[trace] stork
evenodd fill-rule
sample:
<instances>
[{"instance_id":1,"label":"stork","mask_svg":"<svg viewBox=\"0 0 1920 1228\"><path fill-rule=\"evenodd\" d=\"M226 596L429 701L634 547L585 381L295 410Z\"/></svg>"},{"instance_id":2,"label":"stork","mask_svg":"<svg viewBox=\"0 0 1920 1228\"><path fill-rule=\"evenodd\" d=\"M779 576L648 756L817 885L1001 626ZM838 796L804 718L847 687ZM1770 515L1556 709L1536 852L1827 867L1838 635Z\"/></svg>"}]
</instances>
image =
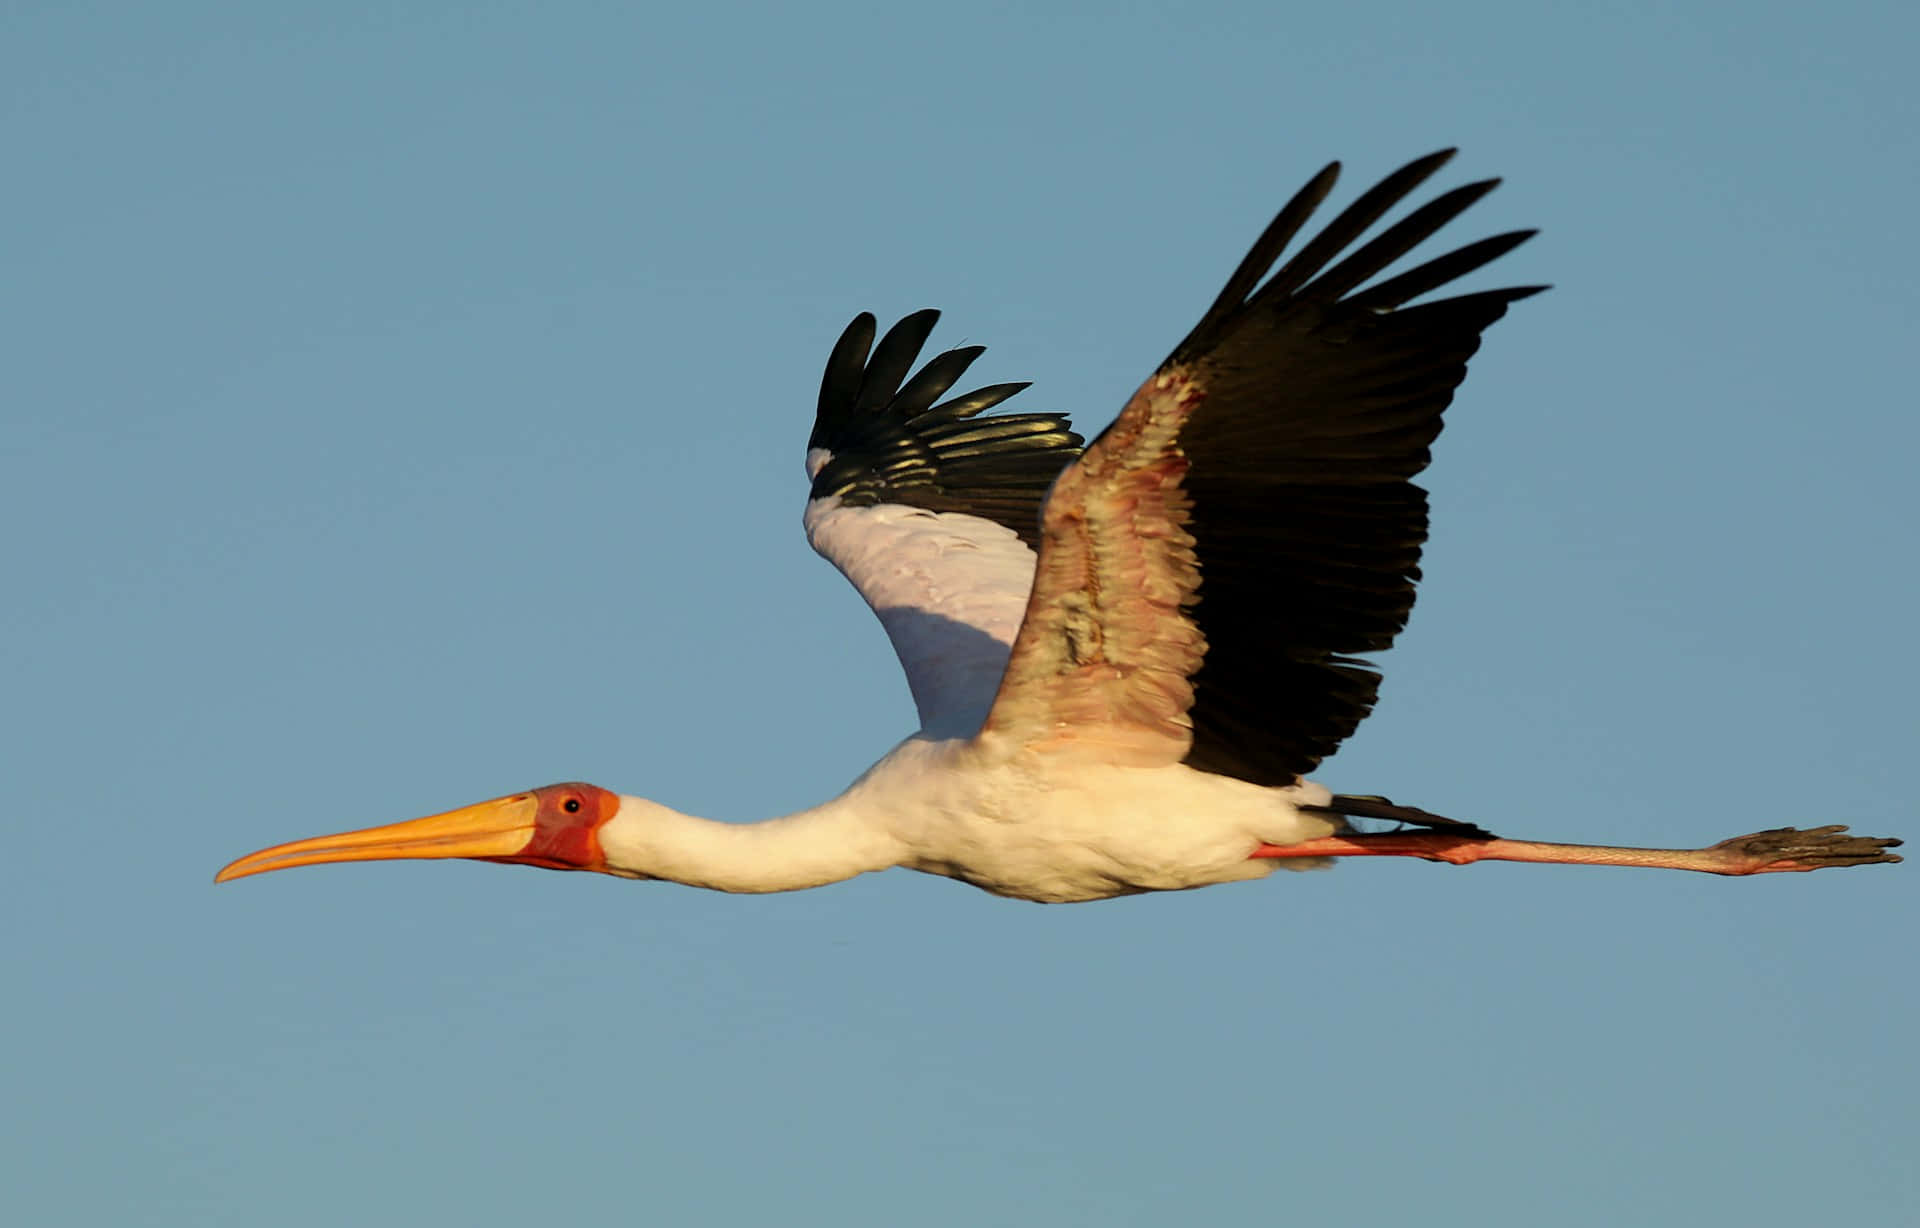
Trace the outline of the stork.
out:
<instances>
[{"instance_id":1,"label":"stork","mask_svg":"<svg viewBox=\"0 0 1920 1228\"><path fill-rule=\"evenodd\" d=\"M229 863L216 881L311 864L383 859L466 858L675 882L730 892L793 891L902 865L1024 900L1064 903L1246 880L1359 855L1634 866L1746 875L1898 861L1899 840L1850 836L1842 825L1765 831L1690 850L1524 842L1376 796L1335 794L1305 778L1372 710L1381 675L1361 654L1388 649L1410 612L1427 525L1426 493L1414 483L1483 331L1541 285L1483 290L1416 302L1520 245L1533 231L1500 233L1374 280L1498 184L1492 179L1445 191L1370 237L1365 234L1453 155L1448 149L1410 163L1363 194L1274 269L1335 182L1340 164L1327 165L1281 209L1195 326L1089 446L1054 412L981 414L1027 386L1001 383L941 401L983 348L952 348L911 372L938 313L908 314L874 344L875 317L857 315L829 355L806 459L808 542L853 583L879 618L905 671L921 726L834 800L759 823L716 822L582 782L553 785L420 819L276 845ZM1354 820L1391 820L1395 827L1363 830Z\"/></svg>"}]
</instances>

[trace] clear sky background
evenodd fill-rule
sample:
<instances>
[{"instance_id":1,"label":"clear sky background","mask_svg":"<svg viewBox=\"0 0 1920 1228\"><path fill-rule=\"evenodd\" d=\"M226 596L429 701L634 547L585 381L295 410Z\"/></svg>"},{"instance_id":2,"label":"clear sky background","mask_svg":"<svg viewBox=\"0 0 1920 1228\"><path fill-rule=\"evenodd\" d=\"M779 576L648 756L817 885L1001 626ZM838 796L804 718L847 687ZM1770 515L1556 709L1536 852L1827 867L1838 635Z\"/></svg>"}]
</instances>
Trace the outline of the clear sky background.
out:
<instances>
[{"instance_id":1,"label":"clear sky background","mask_svg":"<svg viewBox=\"0 0 1920 1228\"><path fill-rule=\"evenodd\" d=\"M1916 20L1909 4L800 5L15 3L0 8L0 134L6 147L0 361L0 748L7 788L0 1184L14 1224L196 1225L735 1223L1909 1224L1920 1218L1916 865L1741 881L1624 870L1377 863L1200 892L1043 909L900 871L794 896L747 898L467 862L342 866L211 886L221 863L269 842L407 817L575 777L723 818L762 818L831 796L911 727L911 705L879 627L801 538L802 452L823 356L854 311L947 310L935 344L987 343L978 381L1036 380L1020 401L1098 428L1193 320L1274 209L1328 158L1348 161L1342 195L1432 147L1464 147L1438 185L1508 176L1448 237L1545 228L1478 282L1554 282L1491 332L1437 450L1429 578L1375 716L1319 777L1539 839L1693 845L1786 822L1919 836L1916 611Z\"/></svg>"}]
</instances>

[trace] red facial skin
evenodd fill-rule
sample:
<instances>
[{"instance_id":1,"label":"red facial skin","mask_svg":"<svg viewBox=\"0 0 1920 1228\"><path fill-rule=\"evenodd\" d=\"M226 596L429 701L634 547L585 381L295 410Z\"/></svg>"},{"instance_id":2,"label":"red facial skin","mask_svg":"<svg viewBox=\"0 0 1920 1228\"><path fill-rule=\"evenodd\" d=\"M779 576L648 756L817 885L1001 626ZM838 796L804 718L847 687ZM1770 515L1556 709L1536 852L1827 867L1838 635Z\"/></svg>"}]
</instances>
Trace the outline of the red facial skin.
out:
<instances>
[{"instance_id":1,"label":"red facial skin","mask_svg":"<svg viewBox=\"0 0 1920 1228\"><path fill-rule=\"evenodd\" d=\"M535 833L519 855L475 859L510 864L523 864L558 870L605 871L605 862L597 836L598 828L615 814L620 805L618 795L597 786L579 781L551 785L532 791L539 804Z\"/></svg>"}]
</instances>

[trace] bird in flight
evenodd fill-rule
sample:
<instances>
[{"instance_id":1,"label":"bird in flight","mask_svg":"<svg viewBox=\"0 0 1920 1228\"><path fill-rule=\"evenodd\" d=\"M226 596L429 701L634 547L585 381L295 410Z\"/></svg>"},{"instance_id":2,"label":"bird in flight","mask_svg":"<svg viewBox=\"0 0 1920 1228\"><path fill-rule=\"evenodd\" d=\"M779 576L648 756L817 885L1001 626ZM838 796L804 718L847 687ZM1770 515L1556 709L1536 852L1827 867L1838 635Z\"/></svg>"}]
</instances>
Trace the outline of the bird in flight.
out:
<instances>
[{"instance_id":1,"label":"bird in flight","mask_svg":"<svg viewBox=\"0 0 1920 1228\"><path fill-rule=\"evenodd\" d=\"M217 881L321 862L467 857L749 893L802 889L899 866L962 880L1002 896L1058 903L1225 883L1360 855L1635 866L1746 875L1898 861L1899 840L1850 836L1842 826L1765 831L1690 850L1524 842L1376 796L1335 794L1305 778L1372 710L1381 675L1363 655L1388 648L1410 614L1427 525L1426 493L1414 483L1483 331L1542 286L1522 286L1424 298L1519 246L1533 231L1498 234L1379 277L1496 185L1492 179L1445 191L1369 237L1367 233L1453 155L1450 149L1416 160L1380 181L1280 261L1336 181L1338 163L1321 170L1280 210L1205 313L1090 445L1053 412L982 414L1027 386L1001 383L942 400L983 349L949 349L912 371L938 313L917 311L875 340L875 317L857 315L830 352L806 457L808 542L848 578L879 617L906 674L921 726L833 800L789 815L746 825L708 820L585 783L557 784L412 821L275 845L228 864Z\"/></svg>"}]
</instances>

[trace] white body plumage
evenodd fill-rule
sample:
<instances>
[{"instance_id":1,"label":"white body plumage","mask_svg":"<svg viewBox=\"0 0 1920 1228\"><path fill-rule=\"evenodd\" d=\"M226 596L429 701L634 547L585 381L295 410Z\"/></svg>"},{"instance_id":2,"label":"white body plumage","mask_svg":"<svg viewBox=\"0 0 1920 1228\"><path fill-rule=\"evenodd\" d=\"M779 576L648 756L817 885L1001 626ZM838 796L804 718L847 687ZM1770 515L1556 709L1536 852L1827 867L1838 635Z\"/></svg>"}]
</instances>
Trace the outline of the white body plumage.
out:
<instances>
[{"instance_id":1,"label":"white body plumage","mask_svg":"<svg viewBox=\"0 0 1920 1228\"><path fill-rule=\"evenodd\" d=\"M1259 878L1279 868L1317 868L1325 858L1250 859L1259 844L1285 845L1333 834L1338 819L1298 808L1330 801L1328 790L1306 781L1288 788L1266 788L1184 767L1115 768L1095 754L1036 750L995 739L931 739L916 734L895 748L838 797L819 807L755 824L732 824L685 815L644 799L622 796L618 812L600 828L600 843L611 863L650 866L651 876L734 893L797 890L897 866L957 879L998 895L1037 902L1074 902Z\"/></svg>"}]
</instances>

